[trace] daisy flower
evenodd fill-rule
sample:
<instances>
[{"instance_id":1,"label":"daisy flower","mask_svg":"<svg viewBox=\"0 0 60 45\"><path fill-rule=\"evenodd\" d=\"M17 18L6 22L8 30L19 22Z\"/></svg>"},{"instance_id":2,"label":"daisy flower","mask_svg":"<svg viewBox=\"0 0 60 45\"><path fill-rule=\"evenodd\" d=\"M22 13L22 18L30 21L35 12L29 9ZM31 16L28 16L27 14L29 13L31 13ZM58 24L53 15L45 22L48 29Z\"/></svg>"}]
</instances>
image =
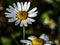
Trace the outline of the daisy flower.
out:
<instances>
[{"instance_id":1,"label":"daisy flower","mask_svg":"<svg viewBox=\"0 0 60 45\"><path fill-rule=\"evenodd\" d=\"M23 2L25 3L21 2L17 2L17 6L15 3L13 3L13 7L9 5L9 8L5 9L8 11L4 13L7 15L5 16L11 19L8 19L8 22L15 22L15 25L18 25L19 23L20 27L24 26L27 27L29 23L30 24L33 24L31 23L36 21L33 19L32 18L37 16L38 11L36 11L37 9L35 6L33 9L29 10L30 6L31 3L29 2Z\"/></svg>"},{"instance_id":2,"label":"daisy flower","mask_svg":"<svg viewBox=\"0 0 60 45\"><path fill-rule=\"evenodd\" d=\"M48 25L51 29L55 29L56 25L54 21L51 19L45 19L43 23L44 25Z\"/></svg>"},{"instance_id":3,"label":"daisy flower","mask_svg":"<svg viewBox=\"0 0 60 45\"><path fill-rule=\"evenodd\" d=\"M27 38L30 40L20 40L20 42L25 43L27 45L27 44L30 45L52 45L54 43L51 41L49 41L49 39L47 35L43 34L38 38L34 36L31 36Z\"/></svg>"}]
</instances>

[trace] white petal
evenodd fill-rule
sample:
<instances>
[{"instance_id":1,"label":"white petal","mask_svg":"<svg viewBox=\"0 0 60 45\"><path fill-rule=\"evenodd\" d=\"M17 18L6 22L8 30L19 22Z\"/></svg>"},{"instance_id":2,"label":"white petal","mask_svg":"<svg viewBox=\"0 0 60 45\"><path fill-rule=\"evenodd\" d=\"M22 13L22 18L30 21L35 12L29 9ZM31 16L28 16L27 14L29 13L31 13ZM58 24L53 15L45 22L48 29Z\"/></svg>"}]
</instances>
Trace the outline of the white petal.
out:
<instances>
[{"instance_id":1,"label":"white petal","mask_svg":"<svg viewBox=\"0 0 60 45\"><path fill-rule=\"evenodd\" d=\"M15 9L13 7L9 5L9 8L13 10Z\"/></svg>"},{"instance_id":2,"label":"white petal","mask_svg":"<svg viewBox=\"0 0 60 45\"><path fill-rule=\"evenodd\" d=\"M22 40L19 42L26 43L31 43L31 41L27 40Z\"/></svg>"},{"instance_id":3,"label":"white petal","mask_svg":"<svg viewBox=\"0 0 60 45\"><path fill-rule=\"evenodd\" d=\"M21 21L20 26L21 28L23 25L23 21Z\"/></svg>"},{"instance_id":4,"label":"white petal","mask_svg":"<svg viewBox=\"0 0 60 45\"><path fill-rule=\"evenodd\" d=\"M49 44L53 44L53 42L52 41L48 41L45 43Z\"/></svg>"},{"instance_id":5,"label":"white petal","mask_svg":"<svg viewBox=\"0 0 60 45\"><path fill-rule=\"evenodd\" d=\"M31 14L28 14L28 17L36 17L38 12L35 12Z\"/></svg>"},{"instance_id":6,"label":"white petal","mask_svg":"<svg viewBox=\"0 0 60 45\"><path fill-rule=\"evenodd\" d=\"M47 35L43 34L38 38L44 39L42 40L48 41L49 39Z\"/></svg>"},{"instance_id":7,"label":"white petal","mask_svg":"<svg viewBox=\"0 0 60 45\"><path fill-rule=\"evenodd\" d=\"M18 10L21 11L21 4L18 2L17 1Z\"/></svg>"},{"instance_id":8,"label":"white petal","mask_svg":"<svg viewBox=\"0 0 60 45\"><path fill-rule=\"evenodd\" d=\"M16 4L14 2L13 5L16 10L18 10L18 8Z\"/></svg>"},{"instance_id":9,"label":"white petal","mask_svg":"<svg viewBox=\"0 0 60 45\"><path fill-rule=\"evenodd\" d=\"M27 12L29 10L30 6L30 4L32 3L28 2L26 10Z\"/></svg>"},{"instance_id":10,"label":"white petal","mask_svg":"<svg viewBox=\"0 0 60 45\"><path fill-rule=\"evenodd\" d=\"M5 15L10 15L10 13L5 12Z\"/></svg>"},{"instance_id":11,"label":"white petal","mask_svg":"<svg viewBox=\"0 0 60 45\"><path fill-rule=\"evenodd\" d=\"M16 15L14 14L6 13L5 11L6 17L16 17Z\"/></svg>"},{"instance_id":12,"label":"white petal","mask_svg":"<svg viewBox=\"0 0 60 45\"><path fill-rule=\"evenodd\" d=\"M21 2L21 10L23 10L23 2Z\"/></svg>"},{"instance_id":13,"label":"white petal","mask_svg":"<svg viewBox=\"0 0 60 45\"><path fill-rule=\"evenodd\" d=\"M11 13L15 13L16 15L16 11L12 10L13 9L6 8L7 11Z\"/></svg>"},{"instance_id":14,"label":"white petal","mask_svg":"<svg viewBox=\"0 0 60 45\"><path fill-rule=\"evenodd\" d=\"M22 6L24 12L25 10L26 12L27 6L27 2L25 2L23 8Z\"/></svg>"},{"instance_id":15,"label":"white petal","mask_svg":"<svg viewBox=\"0 0 60 45\"><path fill-rule=\"evenodd\" d=\"M37 11L36 11L32 13L27 13L30 14L35 14L33 13L37 14L39 12Z\"/></svg>"},{"instance_id":16,"label":"white petal","mask_svg":"<svg viewBox=\"0 0 60 45\"><path fill-rule=\"evenodd\" d=\"M32 22L27 19L27 23L30 24L32 24Z\"/></svg>"},{"instance_id":17,"label":"white petal","mask_svg":"<svg viewBox=\"0 0 60 45\"><path fill-rule=\"evenodd\" d=\"M5 9L11 14L16 14L18 12L11 9L7 9L9 8Z\"/></svg>"},{"instance_id":18,"label":"white petal","mask_svg":"<svg viewBox=\"0 0 60 45\"><path fill-rule=\"evenodd\" d=\"M38 9L36 7L34 8L27 13L32 13L36 11Z\"/></svg>"},{"instance_id":19,"label":"white petal","mask_svg":"<svg viewBox=\"0 0 60 45\"><path fill-rule=\"evenodd\" d=\"M15 17L17 16L13 15L9 14L11 15L6 15L6 17Z\"/></svg>"},{"instance_id":20,"label":"white petal","mask_svg":"<svg viewBox=\"0 0 60 45\"><path fill-rule=\"evenodd\" d=\"M9 7L11 10L18 11L16 9L9 5Z\"/></svg>"},{"instance_id":21,"label":"white petal","mask_svg":"<svg viewBox=\"0 0 60 45\"><path fill-rule=\"evenodd\" d=\"M12 18L7 20L9 21L7 22L13 22L17 20L17 18Z\"/></svg>"},{"instance_id":22,"label":"white petal","mask_svg":"<svg viewBox=\"0 0 60 45\"><path fill-rule=\"evenodd\" d=\"M34 45L31 43L27 43L29 44L25 44L28 45Z\"/></svg>"},{"instance_id":23,"label":"white petal","mask_svg":"<svg viewBox=\"0 0 60 45\"><path fill-rule=\"evenodd\" d=\"M52 45L50 44L43 44L46 45Z\"/></svg>"},{"instance_id":24,"label":"white petal","mask_svg":"<svg viewBox=\"0 0 60 45\"><path fill-rule=\"evenodd\" d=\"M33 40L37 38L38 37L33 36L29 36L31 37L28 37L28 39Z\"/></svg>"},{"instance_id":25,"label":"white petal","mask_svg":"<svg viewBox=\"0 0 60 45\"><path fill-rule=\"evenodd\" d=\"M20 20L17 20L15 23L15 25L18 25L20 22Z\"/></svg>"},{"instance_id":26,"label":"white petal","mask_svg":"<svg viewBox=\"0 0 60 45\"><path fill-rule=\"evenodd\" d=\"M5 12L6 15L15 15L15 13L11 13Z\"/></svg>"},{"instance_id":27,"label":"white petal","mask_svg":"<svg viewBox=\"0 0 60 45\"><path fill-rule=\"evenodd\" d=\"M28 18L29 21L34 22L35 22L35 20L30 18Z\"/></svg>"},{"instance_id":28,"label":"white petal","mask_svg":"<svg viewBox=\"0 0 60 45\"><path fill-rule=\"evenodd\" d=\"M13 12L14 11L8 8L5 9L9 12Z\"/></svg>"},{"instance_id":29,"label":"white petal","mask_svg":"<svg viewBox=\"0 0 60 45\"><path fill-rule=\"evenodd\" d=\"M26 20L23 20L23 23L26 28L28 26Z\"/></svg>"}]
</instances>

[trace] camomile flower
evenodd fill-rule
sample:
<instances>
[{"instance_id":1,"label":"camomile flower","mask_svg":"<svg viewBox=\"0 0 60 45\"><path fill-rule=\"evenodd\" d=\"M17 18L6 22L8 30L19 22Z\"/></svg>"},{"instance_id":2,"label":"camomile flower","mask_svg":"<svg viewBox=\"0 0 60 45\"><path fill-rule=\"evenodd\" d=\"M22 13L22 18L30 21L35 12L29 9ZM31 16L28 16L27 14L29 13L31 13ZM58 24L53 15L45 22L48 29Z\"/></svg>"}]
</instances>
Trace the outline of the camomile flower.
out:
<instances>
[{"instance_id":1,"label":"camomile flower","mask_svg":"<svg viewBox=\"0 0 60 45\"><path fill-rule=\"evenodd\" d=\"M56 25L54 21L51 19L45 19L43 23L44 25L48 25L51 29L55 29Z\"/></svg>"},{"instance_id":2,"label":"camomile flower","mask_svg":"<svg viewBox=\"0 0 60 45\"><path fill-rule=\"evenodd\" d=\"M13 5L13 7L9 5L9 8L5 9L8 11L4 13L7 15L5 16L11 19L8 19L8 22L15 22L15 26L16 25L20 24L20 27L24 26L27 27L29 23L30 24L33 24L31 23L36 21L33 19L32 18L37 16L38 11L36 11L37 9L35 6L33 9L29 10L30 6L31 3L29 2L24 2L24 5L23 2L17 2L17 6L14 2Z\"/></svg>"},{"instance_id":3,"label":"camomile flower","mask_svg":"<svg viewBox=\"0 0 60 45\"><path fill-rule=\"evenodd\" d=\"M31 36L27 38L30 40L26 41L28 40L22 40L19 42L26 43L26 45L28 44L29 45L43 45L43 41L40 39L34 36Z\"/></svg>"},{"instance_id":4,"label":"camomile flower","mask_svg":"<svg viewBox=\"0 0 60 45\"><path fill-rule=\"evenodd\" d=\"M30 45L52 45L54 43L51 41L49 41L49 39L47 35L43 34L38 38L34 36L31 36L27 38L30 40L20 40L20 42L25 43L27 45L27 44Z\"/></svg>"}]
</instances>

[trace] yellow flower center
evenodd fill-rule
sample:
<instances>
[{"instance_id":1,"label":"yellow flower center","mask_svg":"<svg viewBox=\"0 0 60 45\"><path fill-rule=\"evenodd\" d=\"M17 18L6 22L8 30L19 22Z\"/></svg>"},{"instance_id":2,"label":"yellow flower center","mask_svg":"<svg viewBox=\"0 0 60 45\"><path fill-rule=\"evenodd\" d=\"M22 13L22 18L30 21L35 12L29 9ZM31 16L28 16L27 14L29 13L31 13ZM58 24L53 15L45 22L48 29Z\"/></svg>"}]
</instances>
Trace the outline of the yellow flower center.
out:
<instances>
[{"instance_id":1,"label":"yellow flower center","mask_svg":"<svg viewBox=\"0 0 60 45\"><path fill-rule=\"evenodd\" d=\"M19 20L23 20L27 19L28 15L29 14L25 11L19 11L16 15Z\"/></svg>"},{"instance_id":2,"label":"yellow flower center","mask_svg":"<svg viewBox=\"0 0 60 45\"><path fill-rule=\"evenodd\" d=\"M52 22L49 18L48 23L49 26L52 25Z\"/></svg>"},{"instance_id":3,"label":"yellow flower center","mask_svg":"<svg viewBox=\"0 0 60 45\"><path fill-rule=\"evenodd\" d=\"M40 39L36 39L32 40L33 45L43 45L43 41Z\"/></svg>"}]
</instances>

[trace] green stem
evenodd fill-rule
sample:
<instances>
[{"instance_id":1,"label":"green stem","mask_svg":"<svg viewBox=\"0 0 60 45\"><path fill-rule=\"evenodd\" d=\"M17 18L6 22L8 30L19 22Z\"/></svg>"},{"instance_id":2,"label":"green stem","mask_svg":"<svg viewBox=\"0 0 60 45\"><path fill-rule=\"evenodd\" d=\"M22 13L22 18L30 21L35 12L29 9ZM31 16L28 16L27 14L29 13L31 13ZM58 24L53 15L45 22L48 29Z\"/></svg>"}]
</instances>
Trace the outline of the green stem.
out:
<instances>
[{"instance_id":1,"label":"green stem","mask_svg":"<svg viewBox=\"0 0 60 45\"><path fill-rule=\"evenodd\" d=\"M23 40L25 40L25 26L23 26ZM24 44L23 43L23 45L24 45Z\"/></svg>"}]
</instances>

